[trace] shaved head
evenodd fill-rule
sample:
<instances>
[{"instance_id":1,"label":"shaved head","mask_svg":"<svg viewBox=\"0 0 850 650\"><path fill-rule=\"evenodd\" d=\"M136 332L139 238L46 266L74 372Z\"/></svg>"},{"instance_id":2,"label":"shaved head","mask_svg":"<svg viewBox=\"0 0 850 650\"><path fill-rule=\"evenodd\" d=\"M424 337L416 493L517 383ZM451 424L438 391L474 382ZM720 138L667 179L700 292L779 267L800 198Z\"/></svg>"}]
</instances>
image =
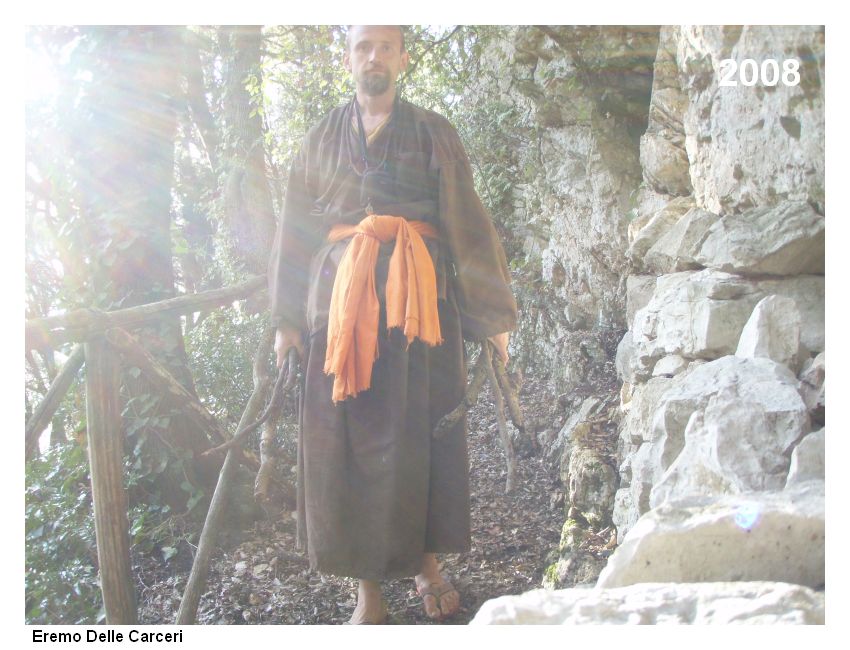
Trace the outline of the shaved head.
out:
<instances>
[{"instance_id":1,"label":"shaved head","mask_svg":"<svg viewBox=\"0 0 850 650\"><path fill-rule=\"evenodd\" d=\"M351 25L347 25L346 42L346 48L350 51L352 44L352 34L356 29L364 27L370 27L372 26ZM404 26L397 25L388 26L379 26L382 27L392 27L398 30L400 41L400 51L405 52L405 33Z\"/></svg>"}]
</instances>

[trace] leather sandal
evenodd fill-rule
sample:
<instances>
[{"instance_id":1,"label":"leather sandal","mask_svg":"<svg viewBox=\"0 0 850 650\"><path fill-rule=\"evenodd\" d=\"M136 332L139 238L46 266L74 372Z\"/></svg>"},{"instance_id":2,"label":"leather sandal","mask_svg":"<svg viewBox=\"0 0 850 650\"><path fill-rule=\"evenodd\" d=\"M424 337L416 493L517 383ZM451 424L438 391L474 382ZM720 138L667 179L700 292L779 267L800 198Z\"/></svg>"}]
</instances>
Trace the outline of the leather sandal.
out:
<instances>
[{"instance_id":1,"label":"leather sandal","mask_svg":"<svg viewBox=\"0 0 850 650\"><path fill-rule=\"evenodd\" d=\"M447 580L438 584L430 584L425 587L421 587L417 586L416 591L422 599L424 608L426 596L430 596L434 597L436 606L440 613L439 615L434 617L428 616L427 609L425 611L428 618L439 621L450 617L454 615L459 611L460 607L459 603L455 610L448 612L444 611L442 605L442 597L452 591L457 592L457 589Z\"/></svg>"}]
</instances>

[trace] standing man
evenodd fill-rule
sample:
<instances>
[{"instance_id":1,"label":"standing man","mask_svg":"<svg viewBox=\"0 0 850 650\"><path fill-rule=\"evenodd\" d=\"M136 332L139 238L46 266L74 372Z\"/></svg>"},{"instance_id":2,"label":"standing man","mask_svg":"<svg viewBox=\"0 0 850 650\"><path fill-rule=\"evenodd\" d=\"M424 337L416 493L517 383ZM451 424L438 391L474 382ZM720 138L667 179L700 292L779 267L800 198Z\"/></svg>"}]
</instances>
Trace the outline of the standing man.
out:
<instances>
[{"instance_id":1,"label":"standing man","mask_svg":"<svg viewBox=\"0 0 850 650\"><path fill-rule=\"evenodd\" d=\"M296 348L302 360L303 378L298 447L298 544L306 549L313 570L359 579L358 601L350 623L381 623L387 618L379 581L412 576L428 617L439 619L456 613L460 595L440 572L435 553L462 553L470 549L469 475L465 419L438 440L430 435L439 418L460 404L467 383L463 340L491 340L506 361L508 332L515 328L517 315L505 255L490 218L474 190L470 163L457 133L444 117L413 105L396 95L396 79L409 65L401 26L350 26L343 63L356 82L356 96L346 104L335 109L308 132L290 171L285 202L269 267L271 322L277 329L275 348L279 367L289 348Z\"/></svg>"}]
</instances>

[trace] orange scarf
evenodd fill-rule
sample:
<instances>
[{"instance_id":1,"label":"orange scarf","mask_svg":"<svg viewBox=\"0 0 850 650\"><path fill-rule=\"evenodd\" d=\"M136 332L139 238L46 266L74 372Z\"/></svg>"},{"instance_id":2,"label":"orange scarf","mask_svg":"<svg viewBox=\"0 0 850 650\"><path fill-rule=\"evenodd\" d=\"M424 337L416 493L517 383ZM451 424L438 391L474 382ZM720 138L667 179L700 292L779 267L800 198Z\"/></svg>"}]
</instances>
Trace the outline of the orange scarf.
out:
<instances>
[{"instance_id":1,"label":"orange scarf","mask_svg":"<svg viewBox=\"0 0 850 650\"><path fill-rule=\"evenodd\" d=\"M336 224L327 236L328 241L335 242L352 237L341 259L334 282L329 312L328 337L324 373L335 374L332 397L335 403L370 387L372 366L378 355L377 345L379 306L375 285L375 270L380 244L396 239L396 243L389 264L386 290L387 328L401 327L409 344L417 337L431 347L442 343L437 304L436 273L423 237L435 239L438 232L429 224L422 221L407 221L402 217L370 215L356 225Z\"/></svg>"}]
</instances>

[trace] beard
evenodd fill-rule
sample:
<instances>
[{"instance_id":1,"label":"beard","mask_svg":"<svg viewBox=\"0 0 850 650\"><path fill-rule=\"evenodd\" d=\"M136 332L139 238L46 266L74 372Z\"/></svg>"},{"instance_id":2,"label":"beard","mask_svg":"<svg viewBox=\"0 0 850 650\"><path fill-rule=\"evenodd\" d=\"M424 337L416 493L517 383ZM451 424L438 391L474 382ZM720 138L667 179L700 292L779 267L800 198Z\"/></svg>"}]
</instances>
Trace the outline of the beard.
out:
<instances>
[{"instance_id":1,"label":"beard","mask_svg":"<svg viewBox=\"0 0 850 650\"><path fill-rule=\"evenodd\" d=\"M371 71L361 74L357 80L359 86L367 96L377 96L386 92L390 86L390 76L389 71L375 70L377 71Z\"/></svg>"}]
</instances>

